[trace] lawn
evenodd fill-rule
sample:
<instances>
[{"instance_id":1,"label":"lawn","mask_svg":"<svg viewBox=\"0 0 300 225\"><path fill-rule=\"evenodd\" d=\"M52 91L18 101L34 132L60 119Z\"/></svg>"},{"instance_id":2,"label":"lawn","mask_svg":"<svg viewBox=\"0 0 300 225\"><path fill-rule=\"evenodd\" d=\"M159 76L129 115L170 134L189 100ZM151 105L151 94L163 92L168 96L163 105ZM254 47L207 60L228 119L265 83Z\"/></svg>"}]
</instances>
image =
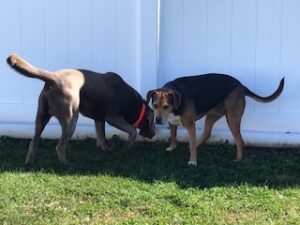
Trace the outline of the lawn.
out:
<instances>
[{"instance_id":1,"label":"lawn","mask_svg":"<svg viewBox=\"0 0 300 225\"><path fill-rule=\"evenodd\" d=\"M96 148L95 140L72 141L68 147L68 159L75 164L72 168L61 167L56 156L55 147L56 141L42 140L37 156L35 167L30 170L25 169L23 165L30 140L0 138L0 224L148 224L300 224L300 149L278 149L246 148L245 157L241 162L234 162L235 148L227 143L208 145L199 150L198 159L198 167L186 167L188 157L187 144L182 144L173 152L165 152L166 142L148 143L138 142L131 148L124 148L124 142L117 138L113 138L113 152L104 152Z\"/></svg>"}]
</instances>

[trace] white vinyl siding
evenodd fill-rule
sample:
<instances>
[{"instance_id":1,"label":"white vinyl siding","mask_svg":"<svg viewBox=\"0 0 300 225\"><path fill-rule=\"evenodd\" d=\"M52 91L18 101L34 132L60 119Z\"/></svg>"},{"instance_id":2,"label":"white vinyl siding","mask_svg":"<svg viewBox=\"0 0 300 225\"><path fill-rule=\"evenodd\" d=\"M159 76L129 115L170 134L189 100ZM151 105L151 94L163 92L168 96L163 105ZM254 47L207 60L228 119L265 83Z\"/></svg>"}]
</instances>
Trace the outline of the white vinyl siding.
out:
<instances>
[{"instance_id":1,"label":"white vinyl siding","mask_svg":"<svg viewBox=\"0 0 300 225\"><path fill-rule=\"evenodd\" d=\"M148 90L162 86L166 82L177 77L214 72L231 74L256 93L263 96L271 94L277 87L281 78L285 75L285 87L281 96L272 103L262 104L247 98L247 104L242 123L242 132L248 144L263 144L264 141L271 144L300 144L300 93L299 89L300 79L300 1L290 0L130 0L0 0L0 134L21 137L31 137L33 131L38 95L43 86L43 82L21 76L7 66L5 61L8 55L15 52L36 66L50 70L65 68L83 68L101 72L113 71L120 74L126 82L135 88L145 97ZM91 120L80 117L75 136L95 134ZM224 118L216 124L213 136L217 139L232 139ZM44 135L46 137L58 137L60 130L56 120L52 120ZM200 135L204 120L199 120L197 134ZM168 131L162 127L160 137L165 137ZM186 139L185 130L178 133L181 139Z\"/></svg>"}]
</instances>

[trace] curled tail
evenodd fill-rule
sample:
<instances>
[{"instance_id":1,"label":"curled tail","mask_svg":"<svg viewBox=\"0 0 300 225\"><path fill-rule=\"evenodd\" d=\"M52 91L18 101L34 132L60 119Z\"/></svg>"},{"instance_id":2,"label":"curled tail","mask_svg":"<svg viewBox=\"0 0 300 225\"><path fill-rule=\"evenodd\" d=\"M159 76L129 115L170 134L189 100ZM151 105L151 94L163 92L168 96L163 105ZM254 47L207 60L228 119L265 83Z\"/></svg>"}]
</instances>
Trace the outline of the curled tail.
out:
<instances>
[{"instance_id":1,"label":"curled tail","mask_svg":"<svg viewBox=\"0 0 300 225\"><path fill-rule=\"evenodd\" d=\"M246 95L256 100L256 101L263 102L270 102L274 100L280 95L283 90L284 86L284 76L281 80L279 85L277 89L274 93L269 96L265 97L262 97L249 90L248 88L244 86L245 94Z\"/></svg>"},{"instance_id":2,"label":"curled tail","mask_svg":"<svg viewBox=\"0 0 300 225\"><path fill-rule=\"evenodd\" d=\"M42 80L46 82L47 81L55 81L55 77L53 73L35 67L27 62L16 54L13 54L7 58L7 62L13 69L22 74L28 77L37 78Z\"/></svg>"}]
</instances>

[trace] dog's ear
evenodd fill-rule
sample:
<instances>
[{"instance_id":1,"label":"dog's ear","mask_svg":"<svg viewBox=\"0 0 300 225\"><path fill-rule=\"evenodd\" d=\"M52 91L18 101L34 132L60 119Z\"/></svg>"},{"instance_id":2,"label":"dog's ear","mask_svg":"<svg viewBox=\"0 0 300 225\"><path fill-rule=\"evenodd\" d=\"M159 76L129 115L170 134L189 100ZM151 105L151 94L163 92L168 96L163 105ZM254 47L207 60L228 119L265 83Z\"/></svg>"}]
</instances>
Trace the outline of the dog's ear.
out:
<instances>
[{"instance_id":1,"label":"dog's ear","mask_svg":"<svg viewBox=\"0 0 300 225\"><path fill-rule=\"evenodd\" d=\"M157 89L148 91L146 99L148 105L149 103L156 91L156 90Z\"/></svg>"},{"instance_id":2,"label":"dog's ear","mask_svg":"<svg viewBox=\"0 0 300 225\"><path fill-rule=\"evenodd\" d=\"M173 101L173 109L178 109L179 106L181 102L181 95L178 91L172 90L172 92L170 94L172 95Z\"/></svg>"}]
</instances>

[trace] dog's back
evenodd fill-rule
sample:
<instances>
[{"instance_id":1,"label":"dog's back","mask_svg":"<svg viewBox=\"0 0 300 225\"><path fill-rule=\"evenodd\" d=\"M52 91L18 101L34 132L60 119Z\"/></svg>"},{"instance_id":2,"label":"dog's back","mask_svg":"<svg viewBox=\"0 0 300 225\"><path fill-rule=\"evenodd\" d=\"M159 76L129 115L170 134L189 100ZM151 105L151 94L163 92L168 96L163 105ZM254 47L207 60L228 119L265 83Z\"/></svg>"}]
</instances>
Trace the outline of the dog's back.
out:
<instances>
[{"instance_id":1,"label":"dog's back","mask_svg":"<svg viewBox=\"0 0 300 225\"><path fill-rule=\"evenodd\" d=\"M184 104L182 105L183 109L188 104L193 103L197 113L204 113L211 109L221 102L235 89L243 86L238 80L228 75L220 74L204 74L206 75L201 75L185 77L178 78L172 81L167 83L164 87L174 89L182 93Z\"/></svg>"},{"instance_id":2,"label":"dog's back","mask_svg":"<svg viewBox=\"0 0 300 225\"><path fill-rule=\"evenodd\" d=\"M86 70L80 70L84 76L84 84L80 91L80 112L84 115L92 118L96 118L103 119L107 114L112 115L121 114L126 117L129 116L129 109L136 106L142 100L141 96L118 75L116 73L110 72L104 74L100 74L92 71ZM127 118L130 122L131 118Z\"/></svg>"}]
</instances>

